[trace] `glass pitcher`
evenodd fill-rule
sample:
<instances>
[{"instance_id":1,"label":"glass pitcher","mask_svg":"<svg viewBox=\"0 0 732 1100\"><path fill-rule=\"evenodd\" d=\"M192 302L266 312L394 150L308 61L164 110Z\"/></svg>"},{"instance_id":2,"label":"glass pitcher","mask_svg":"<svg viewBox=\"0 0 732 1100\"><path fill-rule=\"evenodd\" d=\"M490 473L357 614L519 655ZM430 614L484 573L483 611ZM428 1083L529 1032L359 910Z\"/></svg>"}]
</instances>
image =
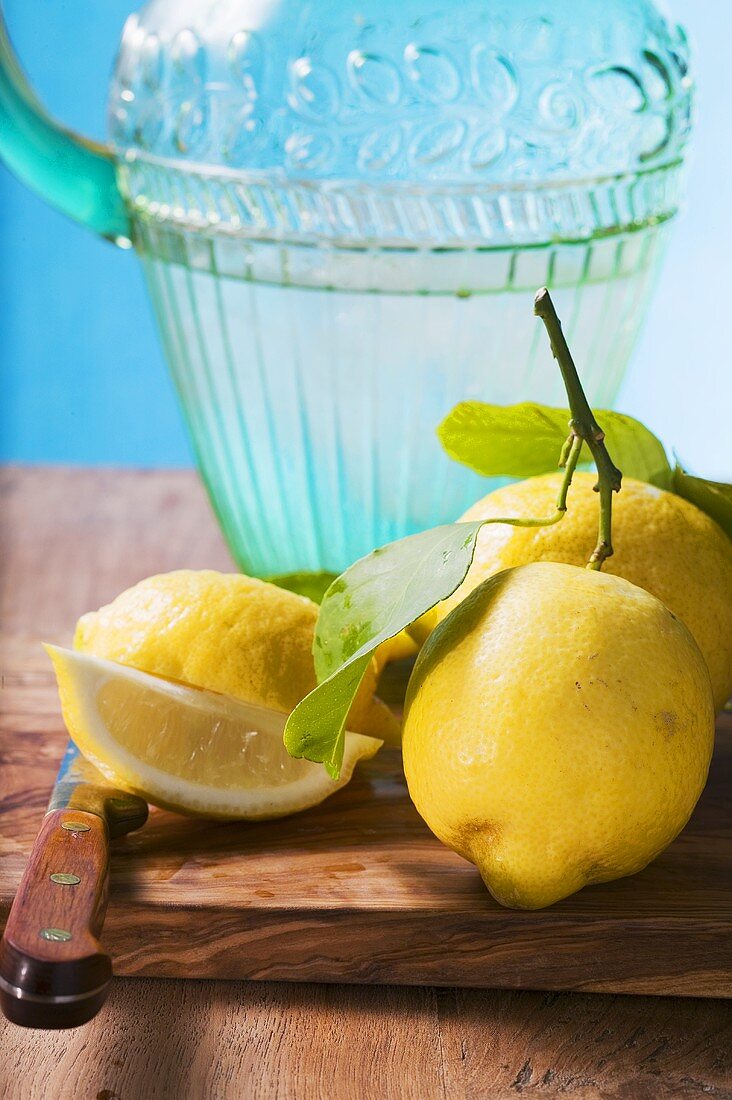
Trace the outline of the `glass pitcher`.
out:
<instances>
[{"instance_id":1,"label":"glass pitcher","mask_svg":"<svg viewBox=\"0 0 732 1100\"><path fill-rule=\"evenodd\" d=\"M0 84L0 153L12 169L56 206L120 245L133 245L143 262L165 349L205 483L234 557L243 570L263 576L341 570L376 545L455 518L491 486L442 455L434 428L454 403L466 399L564 403L561 383L531 312L532 293L544 283L552 288L592 403L611 405L634 345L681 192L692 96L685 35L644 0L350 0L151 0L125 27L108 98L110 146L101 148L62 129L45 114L25 82L3 32Z\"/></svg>"}]
</instances>

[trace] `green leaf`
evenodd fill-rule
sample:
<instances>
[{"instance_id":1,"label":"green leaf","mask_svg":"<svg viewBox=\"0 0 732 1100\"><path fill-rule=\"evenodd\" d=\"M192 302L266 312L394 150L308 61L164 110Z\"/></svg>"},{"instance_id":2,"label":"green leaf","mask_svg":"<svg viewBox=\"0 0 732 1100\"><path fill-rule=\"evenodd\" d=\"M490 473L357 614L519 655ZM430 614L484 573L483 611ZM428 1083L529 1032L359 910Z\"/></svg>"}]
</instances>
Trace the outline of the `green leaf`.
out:
<instances>
[{"instance_id":1,"label":"green leaf","mask_svg":"<svg viewBox=\"0 0 732 1100\"><path fill-rule=\"evenodd\" d=\"M714 482L688 474L677 463L673 476L673 491L699 508L715 520L728 536L732 539L732 484Z\"/></svg>"},{"instance_id":2,"label":"green leaf","mask_svg":"<svg viewBox=\"0 0 732 1100\"><path fill-rule=\"evenodd\" d=\"M322 602L313 648L319 685L293 710L286 724L284 744L291 755L323 763L333 779L339 776L343 757L345 720L374 650L455 591L464 578L471 563L481 522L441 526L394 542L359 560L331 585Z\"/></svg>"},{"instance_id":3,"label":"green leaf","mask_svg":"<svg viewBox=\"0 0 732 1100\"><path fill-rule=\"evenodd\" d=\"M331 778L336 779L340 776L345 742L345 725L348 713L371 659L371 650L364 655L350 662L311 692L297 705L288 718L284 734L284 744L290 755L316 762L322 762Z\"/></svg>"},{"instance_id":4,"label":"green leaf","mask_svg":"<svg viewBox=\"0 0 732 1100\"><path fill-rule=\"evenodd\" d=\"M274 576L267 578L269 582L300 595L305 596L320 605L325 593L337 576L331 572L299 572L295 573Z\"/></svg>"},{"instance_id":5,"label":"green leaf","mask_svg":"<svg viewBox=\"0 0 732 1100\"><path fill-rule=\"evenodd\" d=\"M663 444L644 424L628 415L612 410L602 410L596 413L596 419L605 433L606 446L614 462L625 476L649 483L664 489L672 489L673 473Z\"/></svg>"},{"instance_id":6,"label":"green leaf","mask_svg":"<svg viewBox=\"0 0 732 1100\"><path fill-rule=\"evenodd\" d=\"M437 434L448 456L485 476L504 476L529 477L556 468L561 447L568 434L569 411L527 403L511 406L498 406L470 400L456 405L438 427Z\"/></svg>"},{"instance_id":7,"label":"green leaf","mask_svg":"<svg viewBox=\"0 0 732 1100\"><path fill-rule=\"evenodd\" d=\"M560 451L568 434L569 410L530 403L501 406L472 401L458 404L439 425L437 434L448 456L487 477L504 476L527 477L545 473L557 468ZM606 445L613 461L625 475L666 488L671 486L672 474L663 445L644 425L630 416L610 410L599 410L595 415L606 436Z\"/></svg>"}]
</instances>

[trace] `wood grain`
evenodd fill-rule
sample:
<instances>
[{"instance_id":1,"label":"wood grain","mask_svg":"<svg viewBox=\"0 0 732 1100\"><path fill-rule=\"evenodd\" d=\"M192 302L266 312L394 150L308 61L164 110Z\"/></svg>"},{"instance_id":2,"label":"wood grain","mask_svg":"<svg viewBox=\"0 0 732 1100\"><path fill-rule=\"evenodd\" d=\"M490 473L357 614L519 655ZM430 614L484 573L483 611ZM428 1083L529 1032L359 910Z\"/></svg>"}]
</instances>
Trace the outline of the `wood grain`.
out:
<instances>
[{"instance_id":1,"label":"wood grain","mask_svg":"<svg viewBox=\"0 0 732 1100\"><path fill-rule=\"evenodd\" d=\"M35 1033L0 1025L0 1092L5 1100L238 1100L487 1100L517 1100L517 1096L571 1096L583 1100L660 1100L667 1098L732 1100L732 1004L709 1001L571 994L262 983L127 979L116 982L109 1000L95 1021L73 1032Z\"/></svg>"},{"instance_id":2,"label":"wood grain","mask_svg":"<svg viewBox=\"0 0 732 1100\"><path fill-rule=\"evenodd\" d=\"M104 939L119 975L432 984L610 991L716 997L732 994L732 837L728 793L732 784L732 742L729 719L721 730L709 785L687 830L657 862L635 878L591 888L539 914L503 910L487 894L475 869L434 840L407 797L398 754L382 752L349 786L313 810L276 823L214 824L155 810L146 828L113 844L112 889ZM2 594L8 608L3 660L5 686L0 724L4 786L0 859L0 919L5 916L27 859L65 742L51 669L38 641L68 642L76 617L148 573L183 565L226 565L226 555L197 486L188 474L101 474L61 471L52 476L10 471L5 480L6 513L17 519L9 534ZM15 544L21 530L33 530L33 537Z\"/></svg>"},{"instance_id":3,"label":"wood grain","mask_svg":"<svg viewBox=\"0 0 732 1100\"><path fill-rule=\"evenodd\" d=\"M71 1032L29 1032L0 1020L0 1095L9 1100L190 1100L229 1098L337 1100L347 1097L381 1100L508 1100L522 1093L600 1100L682 1097L732 1100L732 1003L708 1000L477 990L126 978L115 981L110 999L92 1022ZM44 810L61 747L56 702L36 641L41 637L67 644L74 619L149 572L187 565L231 567L198 483L191 474L53 470L8 470L0 482L0 598L4 620L0 740L0 849L10 878L18 878ZM164 865L172 882L191 856L178 863L170 858L188 825L170 816L157 838L161 858L144 889L165 891ZM727 840L730 827L722 806L708 800L700 809L702 827ZM321 865L321 880L336 894L356 872L341 858ZM140 858L125 840L117 843L112 872L134 896L128 862ZM226 852L248 830L199 825ZM401 881L419 882L419 867L403 852ZM258 900L275 906L285 883L273 878L263 889L274 896ZM730 864L716 863L719 897L725 895ZM684 860L683 873L693 877L701 854L697 849ZM383 844L389 825L384 822L370 837ZM168 951L173 955L181 935L169 938ZM145 938L145 922L137 927L138 941ZM275 848L288 851L284 837Z\"/></svg>"},{"instance_id":4,"label":"wood grain","mask_svg":"<svg viewBox=\"0 0 732 1100\"><path fill-rule=\"evenodd\" d=\"M316 809L276 823L229 825L195 821L155 810L147 827L114 845L112 889L105 938L119 974L375 982L673 993L712 998L732 993L732 829L725 799L732 779L732 741L727 726L721 735L709 786L686 833L640 877L589 889L543 913L512 913L495 904L483 888L476 870L437 842L409 803L397 754L383 751L349 786ZM65 742L50 666L38 643L42 638L67 642L77 615L148 573L187 562L227 564L216 533L188 503L195 484L184 474L129 475L123 501L119 478L95 477L94 495L106 519L100 529L95 509L84 498L89 475L65 471L29 486L34 474L9 475L8 510L34 506L36 523L55 531L53 558L34 562L34 549L49 544L42 536L13 554L12 538L2 593L10 605L3 657L3 773L7 778L7 800L1 804L4 842L0 854L0 914L6 914L32 842ZM73 569L71 542L88 554ZM11 582L31 570L33 585ZM145 553L150 524L159 532ZM119 552L126 542L136 553Z\"/></svg>"},{"instance_id":5,"label":"wood grain","mask_svg":"<svg viewBox=\"0 0 732 1100\"><path fill-rule=\"evenodd\" d=\"M95 814L61 808L45 815L10 911L0 945L0 990L3 1012L16 1023L29 1027L72 1027L87 1021L96 1013L106 997L112 974L111 960L98 943L107 904L109 871L109 835L106 821Z\"/></svg>"}]
</instances>

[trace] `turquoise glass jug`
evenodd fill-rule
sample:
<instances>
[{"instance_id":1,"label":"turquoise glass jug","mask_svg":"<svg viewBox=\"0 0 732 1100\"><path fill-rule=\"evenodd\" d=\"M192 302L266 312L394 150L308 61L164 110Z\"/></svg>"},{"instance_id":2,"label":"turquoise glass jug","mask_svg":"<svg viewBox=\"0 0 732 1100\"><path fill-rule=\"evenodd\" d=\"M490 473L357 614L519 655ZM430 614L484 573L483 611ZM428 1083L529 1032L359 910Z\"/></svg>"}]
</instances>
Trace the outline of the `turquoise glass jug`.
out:
<instances>
[{"instance_id":1,"label":"turquoise glass jug","mask_svg":"<svg viewBox=\"0 0 732 1100\"><path fill-rule=\"evenodd\" d=\"M537 286L551 286L592 403L612 404L639 331L681 191L693 93L685 35L648 0L200 0L152 0L125 25L109 95L109 146L98 146L64 130L46 115L25 82L3 29L0 86L0 154L12 170L59 208L119 244L133 245L143 263L163 342L206 487L239 567L260 576L340 570L376 545L455 518L491 485L441 454L434 427L459 400L563 402L561 383L530 307Z\"/></svg>"}]
</instances>

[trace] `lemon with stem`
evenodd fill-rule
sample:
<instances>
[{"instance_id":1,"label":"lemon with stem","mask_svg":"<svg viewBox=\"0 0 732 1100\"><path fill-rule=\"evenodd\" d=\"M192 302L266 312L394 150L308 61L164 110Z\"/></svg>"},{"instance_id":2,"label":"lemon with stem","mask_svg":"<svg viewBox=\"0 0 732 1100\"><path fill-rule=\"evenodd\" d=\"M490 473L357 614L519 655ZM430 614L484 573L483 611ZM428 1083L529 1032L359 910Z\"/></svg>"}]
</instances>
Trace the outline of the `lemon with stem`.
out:
<instances>
[{"instance_id":1,"label":"lemon with stem","mask_svg":"<svg viewBox=\"0 0 732 1100\"><path fill-rule=\"evenodd\" d=\"M704 786L714 743L714 711L711 684L705 659L685 625L655 597L625 579L599 572L612 553L612 499L622 480L605 447L603 434L587 403L547 291L537 296L537 312L545 323L565 381L571 410L570 434L560 459L565 466L554 512L540 520L514 519L515 527L554 527L565 513L570 483L583 445L588 445L598 469L600 530L586 568L553 562L532 563L502 571L480 585L433 630L418 658L408 689L403 730L403 760L411 798L431 829L445 843L476 865L493 896L503 905L534 910L558 901L584 886L626 876L641 870L674 838L687 821Z\"/></svg>"},{"instance_id":2,"label":"lemon with stem","mask_svg":"<svg viewBox=\"0 0 732 1100\"><path fill-rule=\"evenodd\" d=\"M711 675L716 710L720 710L732 694L732 541L711 518L694 505L675 494L637 480L624 478L622 490L614 504L614 554L606 563L605 570L626 579L656 596L686 624L704 656ZM573 479L570 507L562 523L548 528L522 528L493 524L484 526L478 534L473 562L462 585L434 612L433 626L483 581L504 569L537 561L553 561L582 566L597 522L597 496L593 489L596 479L591 473L579 472ZM512 514L541 514L550 508L561 486L561 474L551 472L500 488L476 503L460 519L465 522Z\"/></svg>"}]
</instances>

